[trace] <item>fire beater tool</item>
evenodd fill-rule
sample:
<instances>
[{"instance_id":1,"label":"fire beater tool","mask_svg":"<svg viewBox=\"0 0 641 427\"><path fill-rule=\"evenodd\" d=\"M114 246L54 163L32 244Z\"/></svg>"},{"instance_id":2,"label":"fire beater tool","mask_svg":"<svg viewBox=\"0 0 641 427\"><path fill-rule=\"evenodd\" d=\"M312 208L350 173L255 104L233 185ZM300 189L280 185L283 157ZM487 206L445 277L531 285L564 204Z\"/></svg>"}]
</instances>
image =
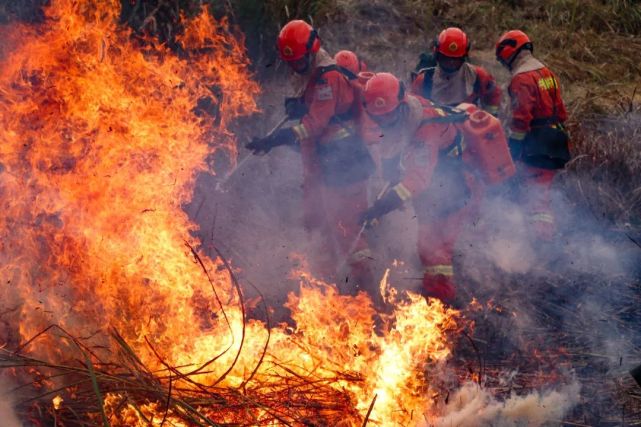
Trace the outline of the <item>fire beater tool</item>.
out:
<instances>
[{"instance_id":1,"label":"fire beater tool","mask_svg":"<svg viewBox=\"0 0 641 427\"><path fill-rule=\"evenodd\" d=\"M252 154L247 154L241 161L237 163L236 167L227 173L215 186L215 190L221 192L225 192L224 186L238 171L243 169L244 165L247 164L250 159L256 157ZM266 138L270 137L277 131L289 120L289 116L284 116L275 126L265 137Z\"/></svg>"},{"instance_id":2,"label":"fire beater tool","mask_svg":"<svg viewBox=\"0 0 641 427\"><path fill-rule=\"evenodd\" d=\"M349 249L338 268L337 271L340 272L344 269L347 263L349 258L355 249L359 242L361 237L368 225L368 223L366 222L361 225L361 227L359 231L355 238L350 245ZM386 193L390 186L390 182L386 183L378 194L375 200L376 201L380 200L382 196Z\"/></svg>"}]
</instances>

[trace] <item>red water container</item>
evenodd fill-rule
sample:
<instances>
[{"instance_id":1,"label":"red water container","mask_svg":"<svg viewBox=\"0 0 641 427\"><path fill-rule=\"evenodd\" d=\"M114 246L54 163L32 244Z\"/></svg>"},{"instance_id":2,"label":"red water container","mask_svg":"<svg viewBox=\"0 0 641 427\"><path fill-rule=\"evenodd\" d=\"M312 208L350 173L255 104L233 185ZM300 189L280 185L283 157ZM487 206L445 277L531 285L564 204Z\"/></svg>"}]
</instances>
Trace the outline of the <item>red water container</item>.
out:
<instances>
[{"instance_id":1,"label":"red water container","mask_svg":"<svg viewBox=\"0 0 641 427\"><path fill-rule=\"evenodd\" d=\"M499 120L487 112L469 104L464 104L458 107L468 112L469 118L459 126L463 133L465 147L463 151L463 161L477 171L486 184L499 184L515 174L516 170L509 149L506 137Z\"/></svg>"}]
</instances>

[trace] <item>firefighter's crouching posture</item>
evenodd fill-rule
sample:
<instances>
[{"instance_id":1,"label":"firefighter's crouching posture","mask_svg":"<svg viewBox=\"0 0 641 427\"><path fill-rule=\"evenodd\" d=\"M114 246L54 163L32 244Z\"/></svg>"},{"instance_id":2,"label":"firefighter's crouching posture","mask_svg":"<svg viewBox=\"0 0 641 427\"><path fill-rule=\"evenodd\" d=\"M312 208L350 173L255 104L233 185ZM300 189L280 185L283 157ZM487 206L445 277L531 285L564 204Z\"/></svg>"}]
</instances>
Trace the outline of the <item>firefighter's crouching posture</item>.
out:
<instances>
[{"instance_id":1,"label":"firefighter's crouching posture","mask_svg":"<svg viewBox=\"0 0 641 427\"><path fill-rule=\"evenodd\" d=\"M436 67L427 67L418 71L412 83L412 92L437 104L454 106L464 102L477 105L494 115L498 112L502 94L492 75L482 67L470 64L467 60L471 44L466 34L459 28L451 27L442 31L434 43L433 54L436 63Z\"/></svg>"},{"instance_id":2,"label":"firefighter's crouching posture","mask_svg":"<svg viewBox=\"0 0 641 427\"><path fill-rule=\"evenodd\" d=\"M367 224L371 224L380 217L400 207L408 200L412 201L419 226L418 245L419 256L424 267L423 286L425 294L451 303L455 296L453 260L456 241L476 210L482 195L484 183L480 177L481 168L498 159L505 163L492 169L497 173L489 179L495 182L505 179L514 173L514 166L510 158L504 134L497 119L469 104L470 111L476 111L469 117L478 120L472 124L478 127L479 134L491 135L491 139L503 145L503 151L499 157L490 152L485 158L471 158L467 152L461 128L454 122L467 120L468 115L463 113L447 113L426 100L406 93L402 84L396 77L388 73L378 73L366 83L363 93L365 114L361 124L365 135L379 135L380 139L384 175L392 184L391 188L369 208L362 220ZM371 131L370 119L382 130L377 133Z\"/></svg>"},{"instance_id":3,"label":"firefighter's crouching posture","mask_svg":"<svg viewBox=\"0 0 641 427\"><path fill-rule=\"evenodd\" d=\"M570 158L568 147L568 137L563 125L567 118L567 113L561 95L560 87L556 76L543 64L532 55L533 46L527 35L521 31L513 30L502 35L496 45L496 59L511 71L512 78L509 87L509 94L511 98L510 147L514 159L519 166L521 185L520 191L529 216L529 223L535 236L543 240L551 240L555 231L555 220L550 204L552 181L557 171L562 168Z\"/></svg>"},{"instance_id":4,"label":"firefighter's crouching posture","mask_svg":"<svg viewBox=\"0 0 641 427\"><path fill-rule=\"evenodd\" d=\"M278 145L299 145L303 162L304 222L307 229L320 231L322 237L326 240L325 251L332 259L325 263L324 274L335 280L335 269L347 258L351 273L348 284L362 287L375 286L367 262L371 258L366 241L362 237L354 244L361 227L359 220L367 206L367 180L373 170L373 163L366 146L354 131L354 116L358 111L359 95L349 80L354 75L345 72L321 46L321 42L315 30L304 21L294 20L285 25L279 34L277 42L280 56L294 71L305 78L307 83L301 98L286 99L286 110L290 118L300 119L299 125L279 130L269 137L254 141L246 146L256 154L265 153ZM352 248L354 253L347 253Z\"/></svg>"}]
</instances>

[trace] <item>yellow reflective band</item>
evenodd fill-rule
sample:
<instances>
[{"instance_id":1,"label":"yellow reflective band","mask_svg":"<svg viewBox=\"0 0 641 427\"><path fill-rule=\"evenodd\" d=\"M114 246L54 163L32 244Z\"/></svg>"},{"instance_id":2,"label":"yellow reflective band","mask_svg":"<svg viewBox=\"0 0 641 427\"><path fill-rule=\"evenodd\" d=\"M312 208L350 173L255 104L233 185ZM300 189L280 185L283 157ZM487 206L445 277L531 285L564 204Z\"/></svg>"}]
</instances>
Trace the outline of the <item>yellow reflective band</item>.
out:
<instances>
[{"instance_id":1,"label":"yellow reflective band","mask_svg":"<svg viewBox=\"0 0 641 427\"><path fill-rule=\"evenodd\" d=\"M331 139L334 140L338 140L346 138L350 136L351 136L351 134L349 130L344 128L342 128L333 134Z\"/></svg>"},{"instance_id":2,"label":"yellow reflective band","mask_svg":"<svg viewBox=\"0 0 641 427\"><path fill-rule=\"evenodd\" d=\"M522 140L525 138L526 134L525 132L511 132L510 137L511 139Z\"/></svg>"},{"instance_id":3,"label":"yellow reflective band","mask_svg":"<svg viewBox=\"0 0 641 427\"><path fill-rule=\"evenodd\" d=\"M540 89L545 90L549 90L557 87L559 85L558 84L554 77L545 77L547 78L542 78L538 80L538 85Z\"/></svg>"},{"instance_id":4,"label":"yellow reflective band","mask_svg":"<svg viewBox=\"0 0 641 427\"><path fill-rule=\"evenodd\" d=\"M401 183L399 183L392 188L392 190L396 192L396 193L402 201L405 201L411 198L412 195L410 191Z\"/></svg>"},{"instance_id":5,"label":"yellow reflective band","mask_svg":"<svg viewBox=\"0 0 641 427\"><path fill-rule=\"evenodd\" d=\"M370 249L364 249L353 253L350 257L351 262L356 262L372 258L372 253Z\"/></svg>"},{"instance_id":6,"label":"yellow reflective band","mask_svg":"<svg viewBox=\"0 0 641 427\"><path fill-rule=\"evenodd\" d=\"M453 266L451 265L432 265L434 266L429 266L425 267L424 272L425 273L431 275L436 275L453 276L454 274Z\"/></svg>"},{"instance_id":7,"label":"yellow reflective band","mask_svg":"<svg viewBox=\"0 0 641 427\"><path fill-rule=\"evenodd\" d=\"M497 115L499 108L498 106L497 106L490 105L486 107L486 111L495 116Z\"/></svg>"},{"instance_id":8,"label":"yellow reflective band","mask_svg":"<svg viewBox=\"0 0 641 427\"><path fill-rule=\"evenodd\" d=\"M552 225L555 221L555 217L551 214L545 213L535 213L530 216L531 220L533 221L551 223Z\"/></svg>"},{"instance_id":9,"label":"yellow reflective band","mask_svg":"<svg viewBox=\"0 0 641 427\"><path fill-rule=\"evenodd\" d=\"M435 111L441 116L446 116L446 115L445 111L439 108L434 108Z\"/></svg>"},{"instance_id":10,"label":"yellow reflective band","mask_svg":"<svg viewBox=\"0 0 641 427\"><path fill-rule=\"evenodd\" d=\"M299 141L300 140L301 140L309 138L309 134L304 125L301 122L301 124L293 126L292 129L296 135Z\"/></svg>"}]
</instances>

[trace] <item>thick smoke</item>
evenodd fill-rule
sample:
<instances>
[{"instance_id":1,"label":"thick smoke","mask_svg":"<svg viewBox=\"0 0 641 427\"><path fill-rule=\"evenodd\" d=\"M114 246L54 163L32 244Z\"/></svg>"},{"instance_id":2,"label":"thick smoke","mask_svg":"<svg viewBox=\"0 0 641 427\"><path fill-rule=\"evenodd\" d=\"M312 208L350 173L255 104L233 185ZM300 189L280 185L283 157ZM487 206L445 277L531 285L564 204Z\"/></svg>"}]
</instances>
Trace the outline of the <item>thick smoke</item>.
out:
<instances>
[{"instance_id":1,"label":"thick smoke","mask_svg":"<svg viewBox=\"0 0 641 427\"><path fill-rule=\"evenodd\" d=\"M575 382L559 388L545 391L536 391L524 396L513 394L502 401L497 400L491 392L478 386L478 384L469 382L465 384L451 396L443 411L443 416L435 422L421 424L421 427L433 426L438 427L476 427L480 426L509 427L522 425L530 427L538 427L549 424L558 424L570 409L579 402L580 385Z\"/></svg>"}]
</instances>

